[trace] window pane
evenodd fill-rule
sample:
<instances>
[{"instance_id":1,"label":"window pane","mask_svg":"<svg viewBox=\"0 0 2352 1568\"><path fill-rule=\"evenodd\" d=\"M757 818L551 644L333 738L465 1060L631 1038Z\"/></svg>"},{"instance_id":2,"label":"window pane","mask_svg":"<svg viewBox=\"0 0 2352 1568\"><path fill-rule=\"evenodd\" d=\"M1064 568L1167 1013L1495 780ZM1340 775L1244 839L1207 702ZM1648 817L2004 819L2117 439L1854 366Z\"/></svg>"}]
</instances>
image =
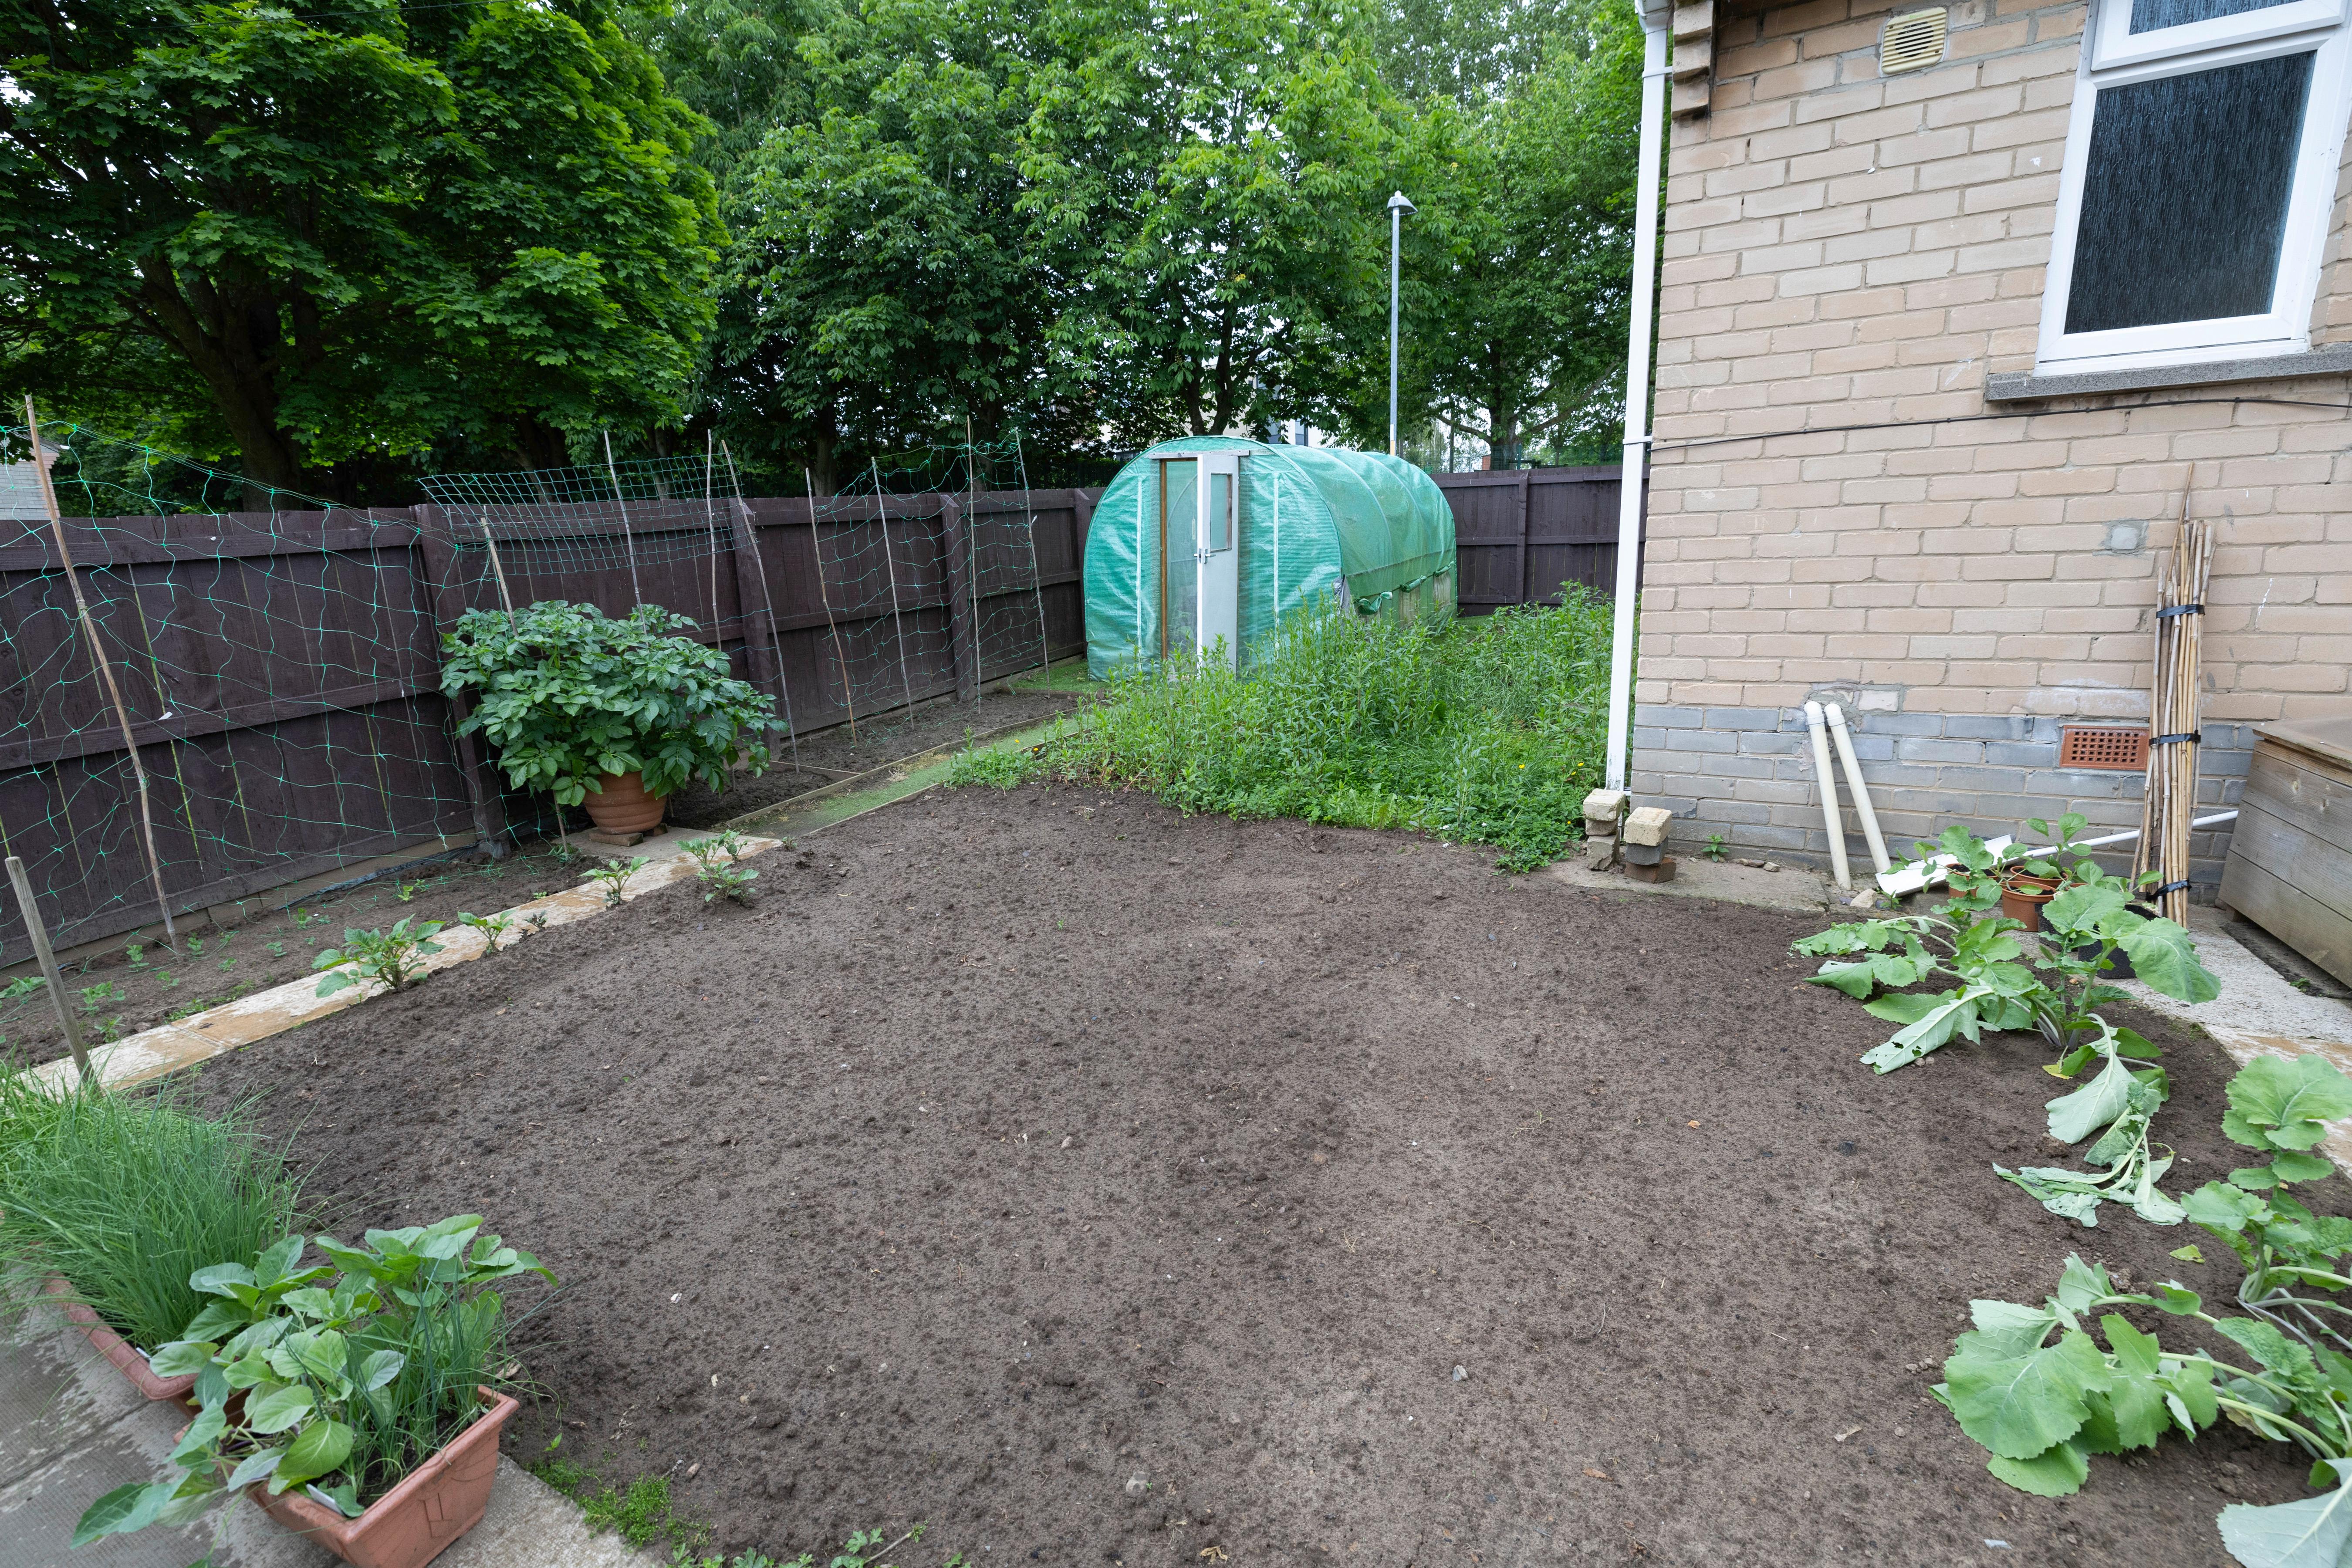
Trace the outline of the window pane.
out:
<instances>
[{"instance_id":1,"label":"window pane","mask_svg":"<svg viewBox=\"0 0 2352 1568\"><path fill-rule=\"evenodd\" d=\"M2288 3L2292 0L2132 0L2129 32L2138 34L2252 12Z\"/></svg>"},{"instance_id":2,"label":"window pane","mask_svg":"<svg viewBox=\"0 0 2352 1568\"><path fill-rule=\"evenodd\" d=\"M2258 314L2271 307L2314 55L2306 53L2100 89L2095 110L2066 321L2070 333Z\"/></svg>"}]
</instances>

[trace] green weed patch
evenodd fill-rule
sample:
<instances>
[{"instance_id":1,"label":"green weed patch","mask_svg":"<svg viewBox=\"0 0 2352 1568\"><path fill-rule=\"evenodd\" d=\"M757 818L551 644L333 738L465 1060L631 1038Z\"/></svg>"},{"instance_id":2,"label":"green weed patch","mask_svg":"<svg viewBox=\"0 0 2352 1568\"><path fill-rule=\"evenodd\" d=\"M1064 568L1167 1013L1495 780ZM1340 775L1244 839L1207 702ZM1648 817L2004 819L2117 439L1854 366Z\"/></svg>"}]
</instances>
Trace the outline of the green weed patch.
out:
<instances>
[{"instance_id":1,"label":"green weed patch","mask_svg":"<svg viewBox=\"0 0 2352 1568\"><path fill-rule=\"evenodd\" d=\"M1027 750L965 752L949 773L950 785L1010 786L1037 777L1146 789L1184 810L1248 818L1292 817L1335 826L1412 829L1498 848L1503 868L1528 871L1560 856L1574 838L1584 795L1601 780L1612 606L1606 597L1571 584L1561 607L1518 606L1482 618L1406 626L1339 610L1297 614L1257 647L1245 673L1192 663L1122 678L1104 701L1059 724L1045 742Z\"/></svg>"}]
</instances>

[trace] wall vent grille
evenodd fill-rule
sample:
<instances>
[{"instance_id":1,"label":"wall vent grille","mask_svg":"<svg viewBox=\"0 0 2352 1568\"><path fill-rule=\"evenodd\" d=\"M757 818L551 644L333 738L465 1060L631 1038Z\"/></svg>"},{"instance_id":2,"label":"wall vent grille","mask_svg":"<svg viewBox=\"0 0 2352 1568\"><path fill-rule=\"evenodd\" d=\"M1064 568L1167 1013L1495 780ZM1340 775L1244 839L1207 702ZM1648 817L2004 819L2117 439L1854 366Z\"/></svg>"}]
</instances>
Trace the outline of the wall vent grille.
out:
<instances>
[{"instance_id":1,"label":"wall vent grille","mask_svg":"<svg viewBox=\"0 0 2352 1568\"><path fill-rule=\"evenodd\" d=\"M2109 771L2144 772L2147 765L2151 732L2143 727L2092 726L2063 726L2059 767Z\"/></svg>"},{"instance_id":2,"label":"wall vent grille","mask_svg":"<svg viewBox=\"0 0 2352 1568\"><path fill-rule=\"evenodd\" d=\"M1946 49L1948 11L1940 7L1899 14L1890 18L1883 30L1880 47L1882 74L1889 75L1925 68L1942 61Z\"/></svg>"}]
</instances>

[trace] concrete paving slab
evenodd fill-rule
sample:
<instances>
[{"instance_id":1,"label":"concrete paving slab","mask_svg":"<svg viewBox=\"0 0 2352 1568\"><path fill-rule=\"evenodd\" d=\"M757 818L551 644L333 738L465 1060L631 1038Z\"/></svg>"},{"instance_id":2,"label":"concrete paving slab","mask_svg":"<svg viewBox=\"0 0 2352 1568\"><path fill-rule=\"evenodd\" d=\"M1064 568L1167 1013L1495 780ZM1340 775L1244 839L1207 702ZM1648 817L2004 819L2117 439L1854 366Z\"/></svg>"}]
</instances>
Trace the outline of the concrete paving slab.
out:
<instances>
[{"instance_id":1,"label":"concrete paving slab","mask_svg":"<svg viewBox=\"0 0 2352 1568\"><path fill-rule=\"evenodd\" d=\"M1728 861L1717 863L1700 857L1677 858L1676 878L1664 883L1643 883L1616 871L1592 871L1573 859L1553 863L1538 874L1568 885L1590 890L1622 891L1711 900L1759 907L1819 912L1830 910L1835 888L1826 875L1804 867L1787 865L1774 873Z\"/></svg>"}]
</instances>

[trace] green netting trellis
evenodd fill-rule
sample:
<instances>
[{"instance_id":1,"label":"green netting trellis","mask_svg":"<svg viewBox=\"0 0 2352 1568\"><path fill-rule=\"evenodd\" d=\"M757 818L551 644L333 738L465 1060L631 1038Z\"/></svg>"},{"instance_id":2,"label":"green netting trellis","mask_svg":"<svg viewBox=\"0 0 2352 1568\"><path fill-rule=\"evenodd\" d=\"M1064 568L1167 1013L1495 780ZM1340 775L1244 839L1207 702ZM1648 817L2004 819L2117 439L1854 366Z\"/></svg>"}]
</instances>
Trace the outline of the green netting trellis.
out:
<instances>
[{"instance_id":1,"label":"green netting trellis","mask_svg":"<svg viewBox=\"0 0 2352 1568\"><path fill-rule=\"evenodd\" d=\"M70 423L44 426L68 557L89 612L84 626L29 465L10 471L0 539L0 846L25 860L42 917L60 947L156 921L158 876L175 915L421 843L457 841L472 824L468 794L450 758L432 608L415 583L418 523L405 509L348 509ZM0 965L27 957L26 931L12 897L0 915ZM143 810L124 725L129 724L149 785ZM11 448L27 451L27 430L7 430Z\"/></svg>"}]
</instances>

